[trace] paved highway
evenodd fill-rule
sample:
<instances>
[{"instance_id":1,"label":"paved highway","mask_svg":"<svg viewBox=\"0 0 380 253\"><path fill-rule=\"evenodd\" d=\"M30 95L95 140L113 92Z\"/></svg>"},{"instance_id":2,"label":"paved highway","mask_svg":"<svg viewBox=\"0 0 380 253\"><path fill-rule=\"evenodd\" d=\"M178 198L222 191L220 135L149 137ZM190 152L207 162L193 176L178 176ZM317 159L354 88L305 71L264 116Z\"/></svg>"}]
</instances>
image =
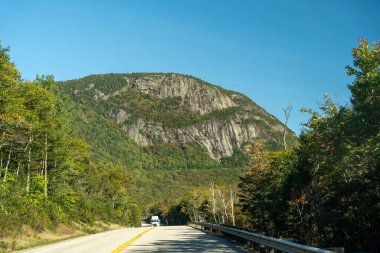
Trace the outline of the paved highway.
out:
<instances>
[{"instance_id":1,"label":"paved highway","mask_svg":"<svg viewBox=\"0 0 380 253\"><path fill-rule=\"evenodd\" d=\"M25 250L18 252L27 253L86 253L84 252L93 253L109 253L132 238L141 233L147 229L147 227L142 227L140 228L130 228L120 229L94 234L80 237L59 242L50 244L43 246Z\"/></svg>"},{"instance_id":2,"label":"paved highway","mask_svg":"<svg viewBox=\"0 0 380 253\"><path fill-rule=\"evenodd\" d=\"M164 226L151 229L148 227L120 229L81 237L48 245L26 250L19 252L28 253L69 253L92 252L97 253L144 252L233 252L243 252L235 246L222 238L212 235L203 232L186 226Z\"/></svg>"},{"instance_id":3,"label":"paved highway","mask_svg":"<svg viewBox=\"0 0 380 253\"><path fill-rule=\"evenodd\" d=\"M195 229L185 226L164 226L162 227L155 228L145 234L140 238L125 248L122 252L243 252L235 246L227 241L217 236L211 235Z\"/></svg>"}]
</instances>

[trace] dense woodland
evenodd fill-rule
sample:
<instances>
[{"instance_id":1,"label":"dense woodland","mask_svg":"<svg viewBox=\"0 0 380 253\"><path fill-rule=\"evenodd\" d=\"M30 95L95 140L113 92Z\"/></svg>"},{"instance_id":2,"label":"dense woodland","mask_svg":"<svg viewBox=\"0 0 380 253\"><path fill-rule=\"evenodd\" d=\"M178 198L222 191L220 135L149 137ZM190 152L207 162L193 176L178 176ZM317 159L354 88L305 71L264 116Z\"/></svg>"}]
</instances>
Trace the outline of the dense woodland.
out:
<instances>
[{"instance_id":1,"label":"dense woodland","mask_svg":"<svg viewBox=\"0 0 380 253\"><path fill-rule=\"evenodd\" d=\"M23 226L29 226L38 232L61 223L74 222L81 222L90 223L97 220L117 222L128 225L140 225L140 212L133 198L126 192L126 188L132 181L124 168L110 163L95 163L91 160L87 144L73 135L71 130L73 109L68 99L61 95L57 86L51 76L42 76L33 81L22 81L20 74L11 61L8 54L8 49L0 46L0 238L7 236L16 236Z\"/></svg>"},{"instance_id":2,"label":"dense woodland","mask_svg":"<svg viewBox=\"0 0 380 253\"><path fill-rule=\"evenodd\" d=\"M347 252L366 250L378 252L380 248L379 240L380 236L380 42L376 42L371 45L365 40L361 40L358 48L353 49L354 67L346 67L348 75L353 77L353 81L348 87L351 92L351 102L347 105L335 105L327 95L319 111L303 110L311 115L300 136L298 147L289 150L270 152L261 141L246 146L246 151L252 159L249 171L242 177L238 186L233 184L226 186L211 184L207 187L199 188L185 194L177 204L169 208L165 203L158 204L152 208L152 212L160 212L165 219L174 222L180 222L187 219L234 225L277 237L292 238L301 243L325 247L345 247Z\"/></svg>"},{"instance_id":3,"label":"dense woodland","mask_svg":"<svg viewBox=\"0 0 380 253\"><path fill-rule=\"evenodd\" d=\"M336 106L327 95L319 111L303 110L311 115L301 134L297 146L295 138L289 138L289 149L281 150L280 142L270 143L258 140L219 162L212 159L199 147L183 147L187 155L177 147L158 142L152 147L140 148L132 141L127 139L113 123L100 115L107 115L107 103L104 108L97 107L101 114L88 104L92 101L68 96L61 83L57 84L51 76L39 76L33 81L25 81L10 60L7 48L0 47L0 237L17 236L25 225L39 231L64 223L76 222L91 223L98 220L118 223L130 226L138 226L144 209L154 215L160 214L164 224L183 224L190 220L218 223L242 227L277 237L292 238L299 242L324 247L343 246L349 251L379 249L380 225L380 42L370 44L364 40L353 51L354 62L352 67L347 67L347 73L354 78L349 87L352 95L350 104ZM182 127L203 120L197 114L187 118L181 118L182 113L174 114L177 102L176 98L162 101L129 93L122 97L115 98L131 101L127 106L130 110L162 122L169 127ZM236 112L233 108L222 113L211 114L202 117L222 118ZM120 84L111 81L109 89ZM168 115L176 116L176 121L169 119ZM99 76L89 76L95 79L99 82Z\"/></svg>"}]
</instances>

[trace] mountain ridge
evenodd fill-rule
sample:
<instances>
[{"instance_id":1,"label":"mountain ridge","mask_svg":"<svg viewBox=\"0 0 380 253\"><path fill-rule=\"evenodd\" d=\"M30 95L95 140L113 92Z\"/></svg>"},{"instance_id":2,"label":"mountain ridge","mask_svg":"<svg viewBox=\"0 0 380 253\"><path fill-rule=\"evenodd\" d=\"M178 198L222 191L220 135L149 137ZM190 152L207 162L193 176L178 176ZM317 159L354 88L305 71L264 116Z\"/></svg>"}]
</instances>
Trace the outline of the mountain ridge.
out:
<instances>
[{"instance_id":1,"label":"mountain ridge","mask_svg":"<svg viewBox=\"0 0 380 253\"><path fill-rule=\"evenodd\" d=\"M145 73L117 74L112 73L86 76L82 78L59 82L62 91L70 97L81 109L83 118L91 107L99 116L109 121L125 135L126 139L131 140L141 148L153 147L157 142L176 146L179 151L183 151L185 157L191 157L192 153L187 154L188 146L199 147L205 151L212 160L219 161L226 157L232 156L236 149L242 149L244 145L257 139L263 139L268 143L268 147L275 150L282 148L282 134L285 126L276 118L243 94L214 85L192 76L174 73ZM292 146L296 141L296 135L288 128L288 141Z\"/></svg>"}]
</instances>

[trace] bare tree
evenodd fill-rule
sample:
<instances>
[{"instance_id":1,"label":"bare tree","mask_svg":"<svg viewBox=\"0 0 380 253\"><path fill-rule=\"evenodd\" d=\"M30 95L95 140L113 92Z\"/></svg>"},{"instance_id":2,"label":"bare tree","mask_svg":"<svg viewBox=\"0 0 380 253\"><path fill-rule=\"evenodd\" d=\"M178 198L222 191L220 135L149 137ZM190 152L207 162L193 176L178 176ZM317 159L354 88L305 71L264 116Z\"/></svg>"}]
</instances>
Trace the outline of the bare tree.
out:
<instances>
[{"instance_id":1,"label":"bare tree","mask_svg":"<svg viewBox=\"0 0 380 253\"><path fill-rule=\"evenodd\" d=\"M222 193L220 189L218 189L218 193L223 207L222 215L223 223L224 224L228 222L228 214L227 210L228 206L227 206L228 204L225 197Z\"/></svg>"},{"instance_id":2,"label":"bare tree","mask_svg":"<svg viewBox=\"0 0 380 253\"><path fill-rule=\"evenodd\" d=\"M286 136L287 132L287 128L288 120L290 116L290 113L292 109L292 107L290 104L288 107L284 108L281 109L283 110L285 117L285 124L284 128L283 137L284 149L287 150Z\"/></svg>"},{"instance_id":3,"label":"bare tree","mask_svg":"<svg viewBox=\"0 0 380 253\"><path fill-rule=\"evenodd\" d=\"M232 221L232 225L235 226L235 221L234 206L235 193L234 193L233 189L230 189L230 197L231 213Z\"/></svg>"},{"instance_id":4,"label":"bare tree","mask_svg":"<svg viewBox=\"0 0 380 253\"><path fill-rule=\"evenodd\" d=\"M31 169L30 165L31 163L31 149L29 146L28 151L28 155L27 170L27 180L26 189L27 195L29 195L30 189L30 177Z\"/></svg>"},{"instance_id":5,"label":"bare tree","mask_svg":"<svg viewBox=\"0 0 380 253\"><path fill-rule=\"evenodd\" d=\"M215 190L213 182L211 185L211 189L212 203L212 211L215 224L216 222L217 224L216 213L216 207L215 194Z\"/></svg>"},{"instance_id":6,"label":"bare tree","mask_svg":"<svg viewBox=\"0 0 380 253\"><path fill-rule=\"evenodd\" d=\"M27 169L27 177L26 190L28 196L30 189L30 172L31 156L31 149L30 145L32 142L33 141L32 134L30 134L28 143L27 144L24 150L24 154L27 150L28 152Z\"/></svg>"},{"instance_id":7,"label":"bare tree","mask_svg":"<svg viewBox=\"0 0 380 253\"><path fill-rule=\"evenodd\" d=\"M48 144L47 133L45 133L45 146L44 169L44 194L45 200L47 199L48 195L48 162Z\"/></svg>"}]
</instances>

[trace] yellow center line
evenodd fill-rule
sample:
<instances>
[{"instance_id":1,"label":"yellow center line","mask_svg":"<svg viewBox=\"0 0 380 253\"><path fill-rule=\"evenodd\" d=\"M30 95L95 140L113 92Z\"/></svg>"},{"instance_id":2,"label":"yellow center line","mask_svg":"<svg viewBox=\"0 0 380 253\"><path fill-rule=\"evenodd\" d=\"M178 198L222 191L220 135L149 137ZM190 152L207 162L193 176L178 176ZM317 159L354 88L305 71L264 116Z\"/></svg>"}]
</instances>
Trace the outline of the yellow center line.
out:
<instances>
[{"instance_id":1,"label":"yellow center line","mask_svg":"<svg viewBox=\"0 0 380 253\"><path fill-rule=\"evenodd\" d=\"M139 234L132 238L128 241L117 248L110 253L119 253L123 250L128 246L138 239L146 233L155 228L153 227L152 227L148 229Z\"/></svg>"}]
</instances>

